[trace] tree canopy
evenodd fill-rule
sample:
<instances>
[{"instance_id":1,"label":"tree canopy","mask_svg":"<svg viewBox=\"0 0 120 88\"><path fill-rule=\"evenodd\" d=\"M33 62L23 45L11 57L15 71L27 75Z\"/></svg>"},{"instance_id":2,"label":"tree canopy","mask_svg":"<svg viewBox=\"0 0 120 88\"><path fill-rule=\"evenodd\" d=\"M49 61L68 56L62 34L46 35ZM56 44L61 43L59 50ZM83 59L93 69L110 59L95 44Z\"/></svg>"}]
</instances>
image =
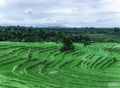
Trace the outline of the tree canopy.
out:
<instances>
[{"instance_id":1,"label":"tree canopy","mask_svg":"<svg viewBox=\"0 0 120 88\"><path fill-rule=\"evenodd\" d=\"M120 36L120 28L91 28L93 27L89 28L88 27L84 28L45 28L31 27L15 26L0 26L0 41L7 41L24 42L45 42L43 41L52 42L60 42L62 40L62 36L65 35L70 37L73 42L79 42L79 43L83 41L90 40L88 41L101 42L120 42L119 38Z\"/></svg>"}]
</instances>

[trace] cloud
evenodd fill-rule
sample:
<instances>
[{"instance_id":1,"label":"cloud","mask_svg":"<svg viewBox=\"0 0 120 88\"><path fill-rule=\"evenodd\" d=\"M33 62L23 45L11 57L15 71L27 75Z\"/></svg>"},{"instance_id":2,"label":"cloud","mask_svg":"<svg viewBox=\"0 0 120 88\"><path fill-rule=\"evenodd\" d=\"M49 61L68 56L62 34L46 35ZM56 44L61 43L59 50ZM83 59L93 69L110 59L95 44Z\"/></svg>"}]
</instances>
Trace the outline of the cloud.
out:
<instances>
[{"instance_id":1,"label":"cloud","mask_svg":"<svg viewBox=\"0 0 120 88\"><path fill-rule=\"evenodd\" d=\"M88 26L103 27L112 27L119 26L120 22L119 17L120 19L120 0L60 0L62 1L54 0L32 0L0 0L0 25L4 25L2 24L9 25L15 25L40 26L54 25L59 26L59 25L73 27L82 27Z\"/></svg>"},{"instance_id":2,"label":"cloud","mask_svg":"<svg viewBox=\"0 0 120 88\"><path fill-rule=\"evenodd\" d=\"M0 0L0 7L5 5L4 1L2 0Z\"/></svg>"},{"instance_id":3,"label":"cloud","mask_svg":"<svg viewBox=\"0 0 120 88\"><path fill-rule=\"evenodd\" d=\"M57 8L59 9L54 9L48 12L55 14L72 14L73 13L72 9L68 8L63 9L61 8Z\"/></svg>"},{"instance_id":4,"label":"cloud","mask_svg":"<svg viewBox=\"0 0 120 88\"><path fill-rule=\"evenodd\" d=\"M23 12L26 14L32 14L32 10L30 9L28 9Z\"/></svg>"}]
</instances>

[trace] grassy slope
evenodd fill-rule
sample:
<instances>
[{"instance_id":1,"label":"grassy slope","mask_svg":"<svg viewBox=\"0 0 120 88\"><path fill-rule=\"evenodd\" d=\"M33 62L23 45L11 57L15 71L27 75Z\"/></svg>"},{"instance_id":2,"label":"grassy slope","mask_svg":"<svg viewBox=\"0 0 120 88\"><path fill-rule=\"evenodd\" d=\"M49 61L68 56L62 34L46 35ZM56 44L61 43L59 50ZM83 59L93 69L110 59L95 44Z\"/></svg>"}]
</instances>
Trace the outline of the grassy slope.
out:
<instances>
[{"instance_id":1,"label":"grassy slope","mask_svg":"<svg viewBox=\"0 0 120 88\"><path fill-rule=\"evenodd\" d=\"M87 36L92 40L98 42L120 42L119 39L120 35L118 34L83 34L83 36Z\"/></svg>"},{"instance_id":2,"label":"grassy slope","mask_svg":"<svg viewBox=\"0 0 120 88\"><path fill-rule=\"evenodd\" d=\"M71 51L63 53L60 53L59 50L61 44L52 43L52 42L46 43L48 42L42 43L29 43L9 42L0 42L0 88L120 88L120 68L119 70L120 64L120 54L119 56L120 49L120 45L116 43L95 43L90 45L86 47L83 47L83 45L78 43L75 44L75 51ZM29 50L31 50L32 54L32 58L29 62L28 57ZM118 58L116 62L113 61L112 57L114 57Z\"/></svg>"}]
</instances>

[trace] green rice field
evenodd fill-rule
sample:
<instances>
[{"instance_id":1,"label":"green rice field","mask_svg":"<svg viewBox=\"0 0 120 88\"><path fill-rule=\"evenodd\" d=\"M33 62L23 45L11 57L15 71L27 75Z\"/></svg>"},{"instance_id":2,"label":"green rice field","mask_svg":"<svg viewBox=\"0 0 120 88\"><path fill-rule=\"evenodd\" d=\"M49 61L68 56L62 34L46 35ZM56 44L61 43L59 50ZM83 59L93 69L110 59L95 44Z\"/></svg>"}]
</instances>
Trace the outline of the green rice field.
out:
<instances>
[{"instance_id":1,"label":"green rice field","mask_svg":"<svg viewBox=\"0 0 120 88\"><path fill-rule=\"evenodd\" d=\"M52 42L34 43L11 42L0 42L0 88L120 88L120 44L118 43L94 43L85 47L84 46L84 45L79 43L75 43L75 49L74 51L60 52L60 48L63 44L57 44Z\"/></svg>"}]
</instances>

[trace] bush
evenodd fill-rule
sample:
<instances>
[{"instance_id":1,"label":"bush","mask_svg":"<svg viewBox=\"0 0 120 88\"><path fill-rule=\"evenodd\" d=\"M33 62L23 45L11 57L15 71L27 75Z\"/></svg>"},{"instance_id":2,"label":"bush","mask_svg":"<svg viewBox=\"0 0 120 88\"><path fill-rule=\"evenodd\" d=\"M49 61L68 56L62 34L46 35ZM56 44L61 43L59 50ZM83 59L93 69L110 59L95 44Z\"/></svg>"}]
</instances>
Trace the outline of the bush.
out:
<instances>
[{"instance_id":1,"label":"bush","mask_svg":"<svg viewBox=\"0 0 120 88\"><path fill-rule=\"evenodd\" d=\"M117 61L116 57L114 57L113 60L115 63Z\"/></svg>"},{"instance_id":2,"label":"bush","mask_svg":"<svg viewBox=\"0 0 120 88\"><path fill-rule=\"evenodd\" d=\"M91 42L89 37L87 36L85 36L83 41L81 42L84 44L85 48L86 46L91 44L93 42Z\"/></svg>"},{"instance_id":3,"label":"bush","mask_svg":"<svg viewBox=\"0 0 120 88\"><path fill-rule=\"evenodd\" d=\"M63 42L62 40L63 45L60 50L62 52L72 50L74 50L74 46L72 40L68 37L63 37Z\"/></svg>"},{"instance_id":4,"label":"bush","mask_svg":"<svg viewBox=\"0 0 120 88\"><path fill-rule=\"evenodd\" d=\"M91 42L89 41L83 41L84 47L86 47L86 46L91 44Z\"/></svg>"}]
</instances>

